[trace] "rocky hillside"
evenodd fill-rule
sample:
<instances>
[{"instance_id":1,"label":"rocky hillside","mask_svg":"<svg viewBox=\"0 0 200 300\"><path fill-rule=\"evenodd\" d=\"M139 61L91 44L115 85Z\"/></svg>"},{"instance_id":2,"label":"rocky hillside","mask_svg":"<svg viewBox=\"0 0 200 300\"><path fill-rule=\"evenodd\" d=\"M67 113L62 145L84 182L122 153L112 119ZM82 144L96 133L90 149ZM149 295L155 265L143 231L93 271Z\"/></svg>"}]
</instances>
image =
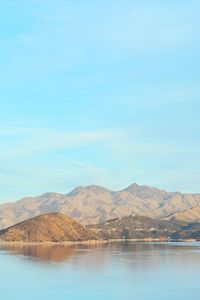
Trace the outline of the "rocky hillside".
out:
<instances>
[{"instance_id":1,"label":"rocky hillside","mask_svg":"<svg viewBox=\"0 0 200 300\"><path fill-rule=\"evenodd\" d=\"M109 220L100 224L96 225L88 225L87 228L91 229L100 236L105 239L143 239L147 238L160 239L166 239L176 233L180 231L185 224L179 223L174 224L168 221L163 221L152 219L148 217L140 216L127 216L125 217Z\"/></svg>"},{"instance_id":2,"label":"rocky hillside","mask_svg":"<svg viewBox=\"0 0 200 300\"><path fill-rule=\"evenodd\" d=\"M9 203L0 205L0 229L6 228L19 222L38 215L53 212L59 212L70 216L83 224L97 224L113 218L121 218L128 215L141 215L161 219L167 218L167 220L174 219L183 220L196 221L200 219L200 194L182 194L178 192L173 193L151 187L134 184L125 189L120 191L111 191L103 187L93 185L86 187L79 187L67 194L47 193L37 197L28 197L14 203Z\"/></svg>"},{"instance_id":3,"label":"rocky hillside","mask_svg":"<svg viewBox=\"0 0 200 300\"><path fill-rule=\"evenodd\" d=\"M51 213L42 215L29 219L11 227L0 232L0 240L3 241L15 242L19 241L28 242L57 242L72 241L76 241L99 240L96 234L78 223L71 218L59 213Z\"/></svg>"}]
</instances>

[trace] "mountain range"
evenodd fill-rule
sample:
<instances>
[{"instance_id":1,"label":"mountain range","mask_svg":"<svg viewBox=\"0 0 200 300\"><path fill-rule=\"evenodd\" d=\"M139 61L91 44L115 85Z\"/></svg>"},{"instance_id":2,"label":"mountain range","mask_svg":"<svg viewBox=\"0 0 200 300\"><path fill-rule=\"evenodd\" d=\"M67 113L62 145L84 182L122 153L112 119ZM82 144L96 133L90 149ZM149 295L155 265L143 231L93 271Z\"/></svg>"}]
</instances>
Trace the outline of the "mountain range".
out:
<instances>
[{"instance_id":1,"label":"mountain range","mask_svg":"<svg viewBox=\"0 0 200 300\"><path fill-rule=\"evenodd\" d=\"M139 185L135 183L124 189L119 191L111 191L101 186L93 185L85 187L81 186L66 194L52 193L48 193L35 197L27 197L15 202L8 203L0 205L0 229L4 229L27 219L43 214L55 212L68 215L84 225L101 223L109 219L122 218L131 215L141 215L155 219L171 221L175 222L180 221L191 223L193 222L198 223L200 220L200 194L185 194L178 192L169 192L152 187Z\"/></svg>"}]
</instances>

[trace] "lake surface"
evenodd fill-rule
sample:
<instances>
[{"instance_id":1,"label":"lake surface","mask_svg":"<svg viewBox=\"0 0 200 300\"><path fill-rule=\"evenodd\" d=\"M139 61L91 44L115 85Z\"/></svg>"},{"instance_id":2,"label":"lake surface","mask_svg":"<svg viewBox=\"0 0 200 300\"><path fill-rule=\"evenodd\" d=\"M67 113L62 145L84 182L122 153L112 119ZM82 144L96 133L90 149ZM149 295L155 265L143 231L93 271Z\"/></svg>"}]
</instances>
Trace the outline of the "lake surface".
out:
<instances>
[{"instance_id":1,"label":"lake surface","mask_svg":"<svg viewBox=\"0 0 200 300\"><path fill-rule=\"evenodd\" d=\"M145 243L123 242L116 242L114 243L104 244L92 246L87 245L65 246L0 246L0 299L5 300L29 300L59 300L66 299L73 300L81 299L94 300L103 299L158 300L191 300L200 300L200 243Z\"/></svg>"}]
</instances>

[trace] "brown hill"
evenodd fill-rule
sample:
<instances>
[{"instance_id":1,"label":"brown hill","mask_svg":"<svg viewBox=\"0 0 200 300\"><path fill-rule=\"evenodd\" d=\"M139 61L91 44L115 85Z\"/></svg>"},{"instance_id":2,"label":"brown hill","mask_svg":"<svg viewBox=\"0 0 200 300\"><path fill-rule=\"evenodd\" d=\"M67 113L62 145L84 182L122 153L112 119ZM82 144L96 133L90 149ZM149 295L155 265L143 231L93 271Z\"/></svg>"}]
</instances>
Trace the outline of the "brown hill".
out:
<instances>
[{"instance_id":1,"label":"brown hill","mask_svg":"<svg viewBox=\"0 0 200 300\"><path fill-rule=\"evenodd\" d=\"M172 222L166 221L155 220L148 217L140 216L126 216L126 217L109 220L103 223L96 225L89 225L86 227L91 229L100 236L105 239L143 239L147 238L160 239L165 239L170 237L174 234L180 231L185 224L183 223L179 223L173 224Z\"/></svg>"},{"instance_id":2,"label":"brown hill","mask_svg":"<svg viewBox=\"0 0 200 300\"><path fill-rule=\"evenodd\" d=\"M97 224L113 218L121 218L128 215L141 215L159 219L168 218L186 220L192 221L200 218L200 211L197 211L197 214L193 214L191 209L200 205L200 194L182 194L178 192L171 193L166 191L151 187L137 185L135 183L123 190L114 192L102 187L94 185L86 187L79 187L67 194L47 193L37 197L28 197L14 203L9 203L0 205L0 229L2 229L38 215L53 212L59 212L70 216L83 224ZM179 218L179 212L181 215L184 211L183 218ZM184 213L188 211L186 218Z\"/></svg>"},{"instance_id":3,"label":"brown hill","mask_svg":"<svg viewBox=\"0 0 200 300\"><path fill-rule=\"evenodd\" d=\"M76 241L99 240L96 234L78 223L71 218L59 213L49 213L32 218L13 226L1 231L0 234L0 241L19 242L59 242L72 241Z\"/></svg>"}]
</instances>

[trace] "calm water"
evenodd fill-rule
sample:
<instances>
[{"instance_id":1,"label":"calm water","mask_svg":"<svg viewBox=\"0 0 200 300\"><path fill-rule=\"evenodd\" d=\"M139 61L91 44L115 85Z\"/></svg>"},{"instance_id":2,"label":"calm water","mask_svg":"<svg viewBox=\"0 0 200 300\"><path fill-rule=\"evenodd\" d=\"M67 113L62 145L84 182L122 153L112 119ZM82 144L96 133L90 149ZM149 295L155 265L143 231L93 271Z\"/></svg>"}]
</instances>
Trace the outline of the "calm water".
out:
<instances>
[{"instance_id":1,"label":"calm water","mask_svg":"<svg viewBox=\"0 0 200 300\"><path fill-rule=\"evenodd\" d=\"M5 300L16 299L25 300L29 299L34 300L68 299L73 300L78 299L97 300L109 299L160 300L187 299L200 300L200 243L168 243L164 244L154 243L126 243L118 242L110 244L94 246L78 245L80 246L38 246L18 247L14 246L6 247L1 246L0 253L0 299Z\"/></svg>"}]
</instances>

